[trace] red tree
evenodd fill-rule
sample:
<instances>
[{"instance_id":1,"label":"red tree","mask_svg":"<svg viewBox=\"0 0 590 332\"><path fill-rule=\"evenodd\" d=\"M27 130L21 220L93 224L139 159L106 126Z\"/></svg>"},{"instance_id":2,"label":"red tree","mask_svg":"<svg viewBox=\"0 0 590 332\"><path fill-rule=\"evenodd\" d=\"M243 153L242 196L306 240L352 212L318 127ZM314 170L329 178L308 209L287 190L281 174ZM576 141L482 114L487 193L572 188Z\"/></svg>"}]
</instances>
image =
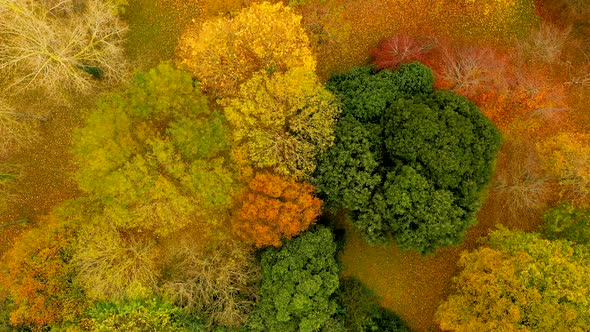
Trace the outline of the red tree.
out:
<instances>
[{"instance_id":1,"label":"red tree","mask_svg":"<svg viewBox=\"0 0 590 332\"><path fill-rule=\"evenodd\" d=\"M379 47L370 51L370 53L374 58L374 63L379 69L388 68L396 69L401 63L415 62L414 61L424 62L428 53L432 47L432 43L425 41L403 33L401 33L383 41Z\"/></svg>"}]
</instances>

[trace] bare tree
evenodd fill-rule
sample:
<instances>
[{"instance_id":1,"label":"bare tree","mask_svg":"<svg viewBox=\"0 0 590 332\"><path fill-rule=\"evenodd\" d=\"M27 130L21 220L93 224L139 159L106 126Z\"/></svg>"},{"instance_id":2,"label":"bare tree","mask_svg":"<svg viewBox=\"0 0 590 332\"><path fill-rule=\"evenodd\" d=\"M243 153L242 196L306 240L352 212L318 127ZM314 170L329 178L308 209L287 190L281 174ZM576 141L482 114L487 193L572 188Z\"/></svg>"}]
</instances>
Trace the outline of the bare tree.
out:
<instances>
[{"instance_id":1,"label":"bare tree","mask_svg":"<svg viewBox=\"0 0 590 332\"><path fill-rule=\"evenodd\" d=\"M126 28L116 15L117 8L111 1L97 0L0 0L0 73L6 90L16 93L34 89L40 89L52 96L60 95L63 91L87 92L93 84L93 79L99 78L109 81L119 80L125 71L125 64L122 46L122 42L126 32Z\"/></svg>"},{"instance_id":2,"label":"bare tree","mask_svg":"<svg viewBox=\"0 0 590 332\"><path fill-rule=\"evenodd\" d=\"M518 44L518 49L520 57L529 58L534 61L539 61L543 63L554 63L558 62L570 34L571 30L571 26L561 27L548 23L542 23L539 28L533 31L525 40Z\"/></svg>"},{"instance_id":3,"label":"bare tree","mask_svg":"<svg viewBox=\"0 0 590 332\"><path fill-rule=\"evenodd\" d=\"M246 320L256 301L257 283L260 278L260 269L256 262L251 249L235 241L226 240L213 247L196 245L194 236L185 235L179 238L174 238L174 243L167 246L167 254L165 270L165 277L160 287L162 293L176 304L190 311L195 311L207 314L211 325L220 324L226 326L238 326Z\"/></svg>"}]
</instances>

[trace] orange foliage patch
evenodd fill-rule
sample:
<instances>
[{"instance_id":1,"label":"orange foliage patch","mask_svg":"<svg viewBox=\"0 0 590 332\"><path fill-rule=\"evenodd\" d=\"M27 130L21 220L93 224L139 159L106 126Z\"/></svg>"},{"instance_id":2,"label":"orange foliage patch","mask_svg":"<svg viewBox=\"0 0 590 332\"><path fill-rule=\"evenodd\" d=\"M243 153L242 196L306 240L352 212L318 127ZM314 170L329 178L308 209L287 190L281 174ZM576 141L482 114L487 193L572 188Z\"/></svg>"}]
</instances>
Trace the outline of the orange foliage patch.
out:
<instances>
[{"instance_id":1,"label":"orange foliage patch","mask_svg":"<svg viewBox=\"0 0 590 332\"><path fill-rule=\"evenodd\" d=\"M10 323L14 325L27 324L42 325L64 321L80 315L83 306L73 294L73 285L69 282L71 270L66 262L73 231L70 227L65 226L53 217L48 217L41 227L32 229L24 235L4 257L5 271L0 275L0 279L9 291L15 305L15 310L10 313Z\"/></svg>"},{"instance_id":2,"label":"orange foliage patch","mask_svg":"<svg viewBox=\"0 0 590 332\"><path fill-rule=\"evenodd\" d=\"M279 247L282 243L282 238L290 239L308 228L320 214L322 201L312 195L315 188L307 183L299 183L292 180L266 173L257 175L249 181L248 186L244 191L241 197L241 206L236 217L233 221L233 229L238 236L248 242L253 242L258 248L271 245Z\"/></svg>"}]
</instances>

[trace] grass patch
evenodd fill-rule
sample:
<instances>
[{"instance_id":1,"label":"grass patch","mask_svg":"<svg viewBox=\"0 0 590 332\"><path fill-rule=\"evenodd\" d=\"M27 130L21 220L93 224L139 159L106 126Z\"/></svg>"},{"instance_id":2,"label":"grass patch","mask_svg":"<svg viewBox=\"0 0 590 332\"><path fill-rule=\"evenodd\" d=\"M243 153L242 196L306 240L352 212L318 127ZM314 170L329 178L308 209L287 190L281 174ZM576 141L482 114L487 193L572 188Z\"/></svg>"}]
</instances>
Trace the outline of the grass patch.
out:
<instances>
[{"instance_id":1,"label":"grass patch","mask_svg":"<svg viewBox=\"0 0 590 332\"><path fill-rule=\"evenodd\" d=\"M126 47L130 61L136 70L146 70L156 66L161 62L174 58L179 37L186 26L199 18L201 10L196 1L164 0L160 1L146 0L130 0L123 18L129 25Z\"/></svg>"}]
</instances>

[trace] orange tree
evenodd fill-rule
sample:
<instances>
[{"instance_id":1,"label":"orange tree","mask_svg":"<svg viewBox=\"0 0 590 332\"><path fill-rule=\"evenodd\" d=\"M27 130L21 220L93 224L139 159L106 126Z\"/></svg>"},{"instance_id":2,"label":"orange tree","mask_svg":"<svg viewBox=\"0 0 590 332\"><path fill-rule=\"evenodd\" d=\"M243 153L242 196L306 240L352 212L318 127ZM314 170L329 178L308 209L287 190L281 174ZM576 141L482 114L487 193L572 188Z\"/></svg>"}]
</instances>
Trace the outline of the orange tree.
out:
<instances>
[{"instance_id":1,"label":"orange tree","mask_svg":"<svg viewBox=\"0 0 590 332\"><path fill-rule=\"evenodd\" d=\"M307 183L298 183L293 180L265 173L260 173L250 180L242 195L240 208L233 222L233 229L243 240L253 242L258 248L270 245L277 246L282 245L282 239L290 239L308 228L321 213L321 200L312 196L315 188Z\"/></svg>"}]
</instances>

